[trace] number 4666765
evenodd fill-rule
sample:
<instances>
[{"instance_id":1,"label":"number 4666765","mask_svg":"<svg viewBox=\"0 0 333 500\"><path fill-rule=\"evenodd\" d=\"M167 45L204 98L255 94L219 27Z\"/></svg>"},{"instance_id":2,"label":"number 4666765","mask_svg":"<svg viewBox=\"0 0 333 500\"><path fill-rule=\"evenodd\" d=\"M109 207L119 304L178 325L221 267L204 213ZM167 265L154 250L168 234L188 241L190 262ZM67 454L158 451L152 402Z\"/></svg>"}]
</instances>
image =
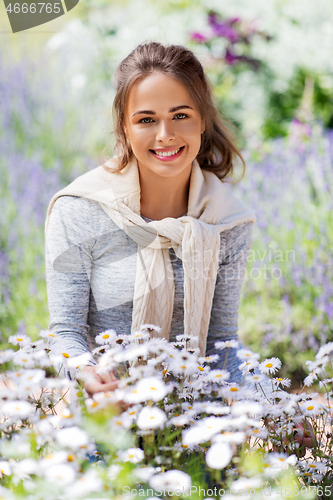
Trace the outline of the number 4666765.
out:
<instances>
[{"instance_id":1,"label":"number 4666765","mask_svg":"<svg viewBox=\"0 0 333 500\"><path fill-rule=\"evenodd\" d=\"M49 13L60 13L61 11L60 7L61 3L59 2L57 3L30 3L32 4L24 3L22 5L19 3L15 3L13 9L11 2L6 9L7 12L12 13L32 13L32 14L37 12L42 13L45 6L44 12Z\"/></svg>"}]
</instances>

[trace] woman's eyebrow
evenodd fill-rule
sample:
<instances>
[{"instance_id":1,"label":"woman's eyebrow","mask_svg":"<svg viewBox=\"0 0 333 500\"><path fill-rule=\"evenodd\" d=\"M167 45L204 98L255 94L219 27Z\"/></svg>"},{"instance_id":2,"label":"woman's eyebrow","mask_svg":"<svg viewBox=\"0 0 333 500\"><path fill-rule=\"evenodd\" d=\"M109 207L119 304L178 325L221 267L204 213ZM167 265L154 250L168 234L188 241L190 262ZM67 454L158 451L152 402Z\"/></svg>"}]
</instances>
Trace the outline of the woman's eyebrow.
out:
<instances>
[{"instance_id":1,"label":"woman's eyebrow","mask_svg":"<svg viewBox=\"0 0 333 500\"><path fill-rule=\"evenodd\" d=\"M175 112L181 109L193 109L193 108L187 105L181 105L170 109L169 112L170 113ZM138 114L144 114L153 115L157 114L153 111L151 110L140 110L136 112L131 116L134 116Z\"/></svg>"}]
</instances>

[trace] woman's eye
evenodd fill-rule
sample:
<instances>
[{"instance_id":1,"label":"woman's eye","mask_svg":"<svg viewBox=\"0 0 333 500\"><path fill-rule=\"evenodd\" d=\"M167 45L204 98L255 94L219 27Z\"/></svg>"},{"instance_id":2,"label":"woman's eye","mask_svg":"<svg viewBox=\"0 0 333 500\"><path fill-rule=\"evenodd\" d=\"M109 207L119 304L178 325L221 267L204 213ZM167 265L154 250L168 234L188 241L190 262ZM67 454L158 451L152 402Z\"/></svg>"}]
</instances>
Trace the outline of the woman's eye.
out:
<instances>
[{"instance_id":1,"label":"woman's eye","mask_svg":"<svg viewBox=\"0 0 333 500\"><path fill-rule=\"evenodd\" d=\"M142 118L139 122L140 123L151 123L152 119L149 117L144 117L146 118Z\"/></svg>"},{"instance_id":2,"label":"woman's eye","mask_svg":"<svg viewBox=\"0 0 333 500\"><path fill-rule=\"evenodd\" d=\"M188 118L187 117L187 115L183 113L179 113L175 115L175 118L180 119Z\"/></svg>"}]
</instances>

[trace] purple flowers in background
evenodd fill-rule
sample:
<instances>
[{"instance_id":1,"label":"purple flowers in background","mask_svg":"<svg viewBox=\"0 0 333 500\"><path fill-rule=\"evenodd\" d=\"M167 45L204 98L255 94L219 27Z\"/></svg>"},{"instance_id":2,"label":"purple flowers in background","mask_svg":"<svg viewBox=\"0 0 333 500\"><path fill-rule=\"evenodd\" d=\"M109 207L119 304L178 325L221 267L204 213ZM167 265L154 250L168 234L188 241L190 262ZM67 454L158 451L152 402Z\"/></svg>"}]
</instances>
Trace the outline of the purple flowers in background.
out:
<instances>
[{"instance_id":1,"label":"purple flowers in background","mask_svg":"<svg viewBox=\"0 0 333 500\"><path fill-rule=\"evenodd\" d=\"M258 59L251 56L249 52L252 38L257 35L268 41L272 38L264 32L256 28L254 22L249 23L239 17L224 18L215 12L210 10L207 17L208 28L205 33L195 32L190 33L191 39L197 43L206 45L213 57L224 61L227 65L232 66L236 65L240 63L244 63L255 71L259 70L261 63ZM214 41L218 39L224 39L224 49L219 49L219 53L212 49Z\"/></svg>"},{"instance_id":2,"label":"purple flowers in background","mask_svg":"<svg viewBox=\"0 0 333 500\"><path fill-rule=\"evenodd\" d=\"M48 204L54 193L71 180L72 170L76 170L78 175L92 166L92 162L82 149L76 148L75 140L81 132L83 120L79 113L74 114L70 106L70 98L66 101L63 84L47 71L47 64L45 60L13 62L8 54L0 52L0 207L0 301L4 306L0 318L0 328L5 334L14 333L20 320L24 322L26 318L24 307L36 308L36 303L45 292L41 292L41 284L45 290L44 267L44 223ZM66 140L68 133L66 120L71 120L71 125L76 131ZM43 315L47 306L45 299L40 307ZM48 319L40 316L39 321L43 322ZM32 292L36 292L36 301ZM24 293L26 298L22 304ZM42 327L48 326L45 322Z\"/></svg>"},{"instance_id":3,"label":"purple flowers in background","mask_svg":"<svg viewBox=\"0 0 333 500\"><path fill-rule=\"evenodd\" d=\"M285 310L284 321L279 332L275 329L274 336L268 327L263 340L267 343L290 339L291 343L301 351L317 348L319 344L332 340L333 324L333 228L331 212L331 202L333 194L333 131L307 130L307 135L291 134L287 140L279 139L246 151L247 167L246 178L235 188L239 195L254 211L257 217L253 235L253 246L263 258L256 261L254 266L262 269L266 267L284 270L280 280L270 278L265 281L263 292L270 296L276 296L276 285L281 295L281 306ZM313 313L309 320L304 316L301 329L298 320L294 323L293 308L302 306L307 314ZM256 282L249 280L249 295L256 289ZM282 259L274 259L274 250L282 252Z\"/></svg>"}]
</instances>

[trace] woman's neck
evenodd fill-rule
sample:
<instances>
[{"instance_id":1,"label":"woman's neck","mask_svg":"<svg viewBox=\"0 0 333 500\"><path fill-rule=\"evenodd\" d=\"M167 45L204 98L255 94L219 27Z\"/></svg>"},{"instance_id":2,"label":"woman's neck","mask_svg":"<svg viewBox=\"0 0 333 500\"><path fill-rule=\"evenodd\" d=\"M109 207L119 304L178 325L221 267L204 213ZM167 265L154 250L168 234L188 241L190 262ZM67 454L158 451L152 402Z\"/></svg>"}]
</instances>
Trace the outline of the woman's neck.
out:
<instances>
[{"instance_id":1,"label":"woman's neck","mask_svg":"<svg viewBox=\"0 0 333 500\"><path fill-rule=\"evenodd\" d=\"M190 179L183 176L183 179L176 179L173 177L160 177L149 175L147 176L139 170L141 197L140 207L141 215L154 220L161 220L168 217L177 218L186 214L188 210L188 200Z\"/></svg>"}]
</instances>

